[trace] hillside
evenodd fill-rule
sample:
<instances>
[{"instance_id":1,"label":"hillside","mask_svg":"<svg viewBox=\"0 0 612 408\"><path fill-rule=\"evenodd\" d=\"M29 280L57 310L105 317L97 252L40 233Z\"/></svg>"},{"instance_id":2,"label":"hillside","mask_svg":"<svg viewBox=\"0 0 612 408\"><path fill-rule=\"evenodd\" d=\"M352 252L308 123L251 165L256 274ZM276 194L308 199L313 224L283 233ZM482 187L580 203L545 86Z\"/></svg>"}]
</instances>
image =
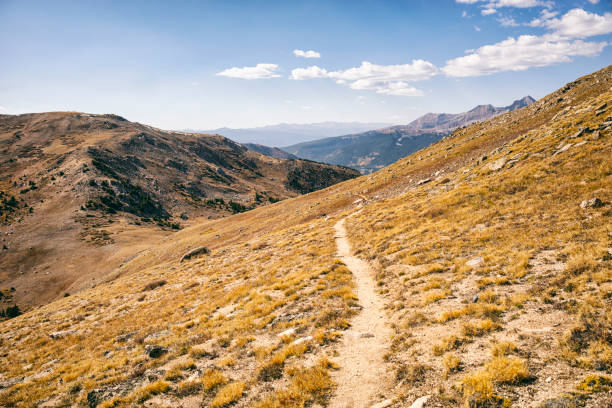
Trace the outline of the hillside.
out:
<instances>
[{"instance_id":1,"label":"hillside","mask_svg":"<svg viewBox=\"0 0 612 408\"><path fill-rule=\"evenodd\" d=\"M166 239L177 230L199 218L218 218L319 189L356 176L356 172L344 168L300 160L280 160L258 154L221 136L168 132L131 122L115 115L93 115L78 113L45 113L0 117L0 194L4 203L0 210L0 228L2 251L0 259L0 288L15 288L12 297L23 310L97 283L113 270L153 243Z\"/></svg>"},{"instance_id":2,"label":"hillside","mask_svg":"<svg viewBox=\"0 0 612 408\"><path fill-rule=\"evenodd\" d=\"M574 81L525 108L470 125L380 171L301 196L222 219L208 220L191 225L121 265L113 280L0 323L0 354L6 363L0 366L0 406L140 406L285 407L323 406L390 407L602 407L611 405L612 363L612 244L610 237L612 190L612 66ZM203 246L209 250L186 260L184 253Z\"/></svg>"},{"instance_id":3,"label":"hillside","mask_svg":"<svg viewBox=\"0 0 612 408\"><path fill-rule=\"evenodd\" d=\"M288 153L281 149L258 144L250 143L243 143L243 145L249 149L264 155L276 158L285 159L297 159L297 157L289 153Z\"/></svg>"},{"instance_id":4,"label":"hillside","mask_svg":"<svg viewBox=\"0 0 612 408\"><path fill-rule=\"evenodd\" d=\"M356 134L327 138L285 147L284 150L298 157L328 163L338 164L357 169L364 174L369 174L427 146L439 140L457 128L466 126L475 122L489 119L500 114L519 109L534 102L533 98L526 96L505 107L495 107L491 105L480 105L466 112L456 114L440 113L428 113L406 125L388 127Z\"/></svg>"}]
</instances>

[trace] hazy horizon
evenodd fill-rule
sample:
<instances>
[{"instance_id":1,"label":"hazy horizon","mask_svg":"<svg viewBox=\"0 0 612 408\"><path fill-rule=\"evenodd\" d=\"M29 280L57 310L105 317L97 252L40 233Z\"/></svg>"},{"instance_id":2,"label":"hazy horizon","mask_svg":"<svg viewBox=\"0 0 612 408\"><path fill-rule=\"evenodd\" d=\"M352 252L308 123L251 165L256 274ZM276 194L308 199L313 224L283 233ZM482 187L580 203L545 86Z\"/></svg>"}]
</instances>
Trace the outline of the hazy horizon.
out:
<instances>
[{"instance_id":1,"label":"hazy horizon","mask_svg":"<svg viewBox=\"0 0 612 408\"><path fill-rule=\"evenodd\" d=\"M67 110L94 113L114 113L139 122L165 129L251 128L282 123L357 122L405 124L428 112L463 112L481 103L501 106L529 94L538 99L575 78L603 68L611 62L612 10L608 1L585 0L557 1L523 0L511 1L445 0L444 5L427 1L343 2L215 2L168 4L157 2L106 2L97 4L68 2L0 1L0 49L5 58L0 69L0 114Z\"/></svg>"}]
</instances>

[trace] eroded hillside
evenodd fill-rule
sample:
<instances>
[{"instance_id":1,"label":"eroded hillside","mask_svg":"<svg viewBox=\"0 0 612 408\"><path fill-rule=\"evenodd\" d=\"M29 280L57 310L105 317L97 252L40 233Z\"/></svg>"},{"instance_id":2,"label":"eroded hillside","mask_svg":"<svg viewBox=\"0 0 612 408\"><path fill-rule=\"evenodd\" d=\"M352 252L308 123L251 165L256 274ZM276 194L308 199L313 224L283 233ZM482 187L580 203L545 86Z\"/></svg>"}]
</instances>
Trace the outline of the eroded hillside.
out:
<instances>
[{"instance_id":1,"label":"eroded hillside","mask_svg":"<svg viewBox=\"0 0 612 408\"><path fill-rule=\"evenodd\" d=\"M300 160L282 160L260 155L221 136L168 132L128 121L116 115L97 115L59 112L0 117L0 229L2 249L0 261L0 289L14 287L13 299L23 310L98 283L109 273L147 247L169 237L177 230L199 218L219 218L322 188L358 175L354 170Z\"/></svg>"},{"instance_id":2,"label":"eroded hillside","mask_svg":"<svg viewBox=\"0 0 612 408\"><path fill-rule=\"evenodd\" d=\"M335 381L345 372L342 343L383 335L378 332L349 337L353 320L369 305L358 297L351 270L337 257L333 226L342 220L355 253L375 271L377 289L393 333L383 359L391 376L381 379L380 392L362 406L382 401L385 407L410 406L417 398L429 396L425 406L516 407L610 406L612 350L612 267L610 218L612 207L612 67L572 82L530 106L463 129L379 172L221 220L206 221L179 231L162 244L148 248L118 269L115 279L0 324L0 352L3 357L0 404L8 406L137 406L180 406L295 407L337 404ZM200 253L186 260L185 253Z\"/></svg>"}]
</instances>

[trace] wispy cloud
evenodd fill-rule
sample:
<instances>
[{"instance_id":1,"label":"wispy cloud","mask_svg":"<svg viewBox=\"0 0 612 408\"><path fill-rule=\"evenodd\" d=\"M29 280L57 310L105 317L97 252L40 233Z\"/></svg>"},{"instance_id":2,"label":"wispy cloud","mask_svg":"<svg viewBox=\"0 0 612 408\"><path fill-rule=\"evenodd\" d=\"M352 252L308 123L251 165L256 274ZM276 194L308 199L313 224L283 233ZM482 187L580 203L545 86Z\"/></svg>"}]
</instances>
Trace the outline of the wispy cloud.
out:
<instances>
[{"instance_id":1,"label":"wispy cloud","mask_svg":"<svg viewBox=\"0 0 612 408\"><path fill-rule=\"evenodd\" d=\"M607 13L600 15L594 13L590 13L582 9L577 8L569 11L560 18L545 18L535 24L533 20L530 24L544 26L550 29L554 30L554 34L565 37L574 38L581 38L612 33L612 13Z\"/></svg>"},{"instance_id":2,"label":"wispy cloud","mask_svg":"<svg viewBox=\"0 0 612 408\"><path fill-rule=\"evenodd\" d=\"M594 56L599 54L607 44L606 42L587 42L580 40L560 40L553 36L544 36L522 35L516 39L511 37L506 40L490 45L486 45L465 56L449 60L442 69L445 74L452 77L482 76L505 71L520 71L535 67L540 67L552 65L558 63L571 61L571 57L578 56Z\"/></svg>"},{"instance_id":3,"label":"wispy cloud","mask_svg":"<svg viewBox=\"0 0 612 408\"><path fill-rule=\"evenodd\" d=\"M448 76L457 77L478 76L507 71L520 71L535 67L542 67L564 62L570 62L575 56L597 56L609 43L605 41L597 42L583 40L588 37L612 33L612 13L607 13L603 15L593 14L581 9L572 9L560 18L555 18L557 13L546 10L542 11L540 18L534 20L528 25L546 27L550 32L541 36L531 35L522 35L517 38L512 37L497 43L483 46L475 50L466 51L467 55L449 60L441 70Z\"/></svg>"},{"instance_id":4,"label":"wispy cloud","mask_svg":"<svg viewBox=\"0 0 612 408\"><path fill-rule=\"evenodd\" d=\"M484 16L496 14L500 8L523 8L542 7L551 8L554 2L547 0L456 0L457 3L464 4L473 4L480 3L482 8L480 13Z\"/></svg>"},{"instance_id":5,"label":"wispy cloud","mask_svg":"<svg viewBox=\"0 0 612 408\"><path fill-rule=\"evenodd\" d=\"M320 53L313 50L308 50L306 51L298 49L293 50L293 52L296 57L309 58L321 58L321 57Z\"/></svg>"},{"instance_id":6,"label":"wispy cloud","mask_svg":"<svg viewBox=\"0 0 612 408\"><path fill-rule=\"evenodd\" d=\"M328 71L324 68L313 66L305 68L297 68L292 71L290 79L297 80L324 78L334 79L336 83L344 85L356 90L371 90L380 94L410 96L419 96L424 93L409 84L409 82L419 81L431 78L437 74L438 70L432 63L422 60L413 60L411 64L391 65L378 65L365 61L358 67L335 71Z\"/></svg>"},{"instance_id":7,"label":"wispy cloud","mask_svg":"<svg viewBox=\"0 0 612 408\"><path fill-rule=\"evenodd\" d=\"M515 27L520 25L511 17L503 16L501 17L500 17L496 20L504 27Z\"/></svg>"},{"instance_id":8,"label":"wispy cloud","mask_svg":"<svg viewBox=\"0 0 612 408\"><path fill-rule=\"evenodd\" d=\"M249 80L256 79L262 79L280 77L278 73L279 67L277 64L260 63L255 66L241 68L237 67L226 69L215 75L233 78L247 79Z\"/></svg>"}]
</instances>

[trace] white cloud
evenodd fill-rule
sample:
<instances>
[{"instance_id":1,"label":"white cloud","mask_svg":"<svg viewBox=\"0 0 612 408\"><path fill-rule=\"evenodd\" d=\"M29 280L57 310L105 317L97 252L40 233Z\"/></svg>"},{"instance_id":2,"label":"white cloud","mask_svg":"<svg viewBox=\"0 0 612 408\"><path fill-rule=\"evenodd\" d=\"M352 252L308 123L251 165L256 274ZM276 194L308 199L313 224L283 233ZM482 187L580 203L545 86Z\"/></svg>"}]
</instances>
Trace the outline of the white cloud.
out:
<instances>
[{"instance_id":1,"label":"white cloud","mask_svg":"<svg viewBox=\"0 0 612 408\"><path fill-rule=\"evenodd\" d=\"M463 17L461 18L467 18L468 16L467 12L465 11L463 11L461 16Z\"/></svg>"},{"instance_id":2,"label":"white cloud","mask_svg":"<svg viewBox=\"0 0 612 408\"><path fill-rule=\"evenodd\" d=\"M551 19L557 15L558 15L558 12L555 12L545 9L541 11L541 14L539 18L536 18L526 25L534 27L544 26L544 25L546 21Z\"/></svg>"},{"instance_id":3,"label":"white cloud","mask_svg":"<svg viewBox=\"0 0 612 408\"><path fill-rule=\"evenodd\" d=\"M543 7L550 8L555 3L550 0L456 0L457 3L468 4L483 3L481 13L484 16L491 15L497 13L498 9L506 7L511 8L522 8Z\"/></svg>"},{"instance_id":4,"label":"white cloud","mask_svg":"<svg viewBox=\"0 0 612 408\"><path fill-rule=\"evenodd\" d=\"M311 110L312 108L312 106L304 105L306 106L301 106L301 109L306 110Z\"/></svg>"},{"instance_id":5,"label":"white cloud","mask_svg":"<svg viewBox=\"0 0 612 408\"><path fill-rule=\"evenodd\" d=\"M403 81L418 81L428 79L436 75L438 70L432 63L422 60L413 60L411 64L391 65L378 65L365 61L359 67L355 67L345 70L328 72L328 76L332 78L353 81L363 79L368 79L382 81L402 80Z\"/></svg>"},{"instance_id":6,"label":"white cloud","mask_svg":"<svg viewBox=\"0 0 612 408\"><path fill-rule=\"evenodd\" d=\"M229 77L233 78L248 79L261 79L279 77L281 76L276 72L279 70L279 66L275 64L260 63L253 67L235 67L224 70L216 74L216 75Z\"/></svg>"},{"instance_id":7,"label":"white cloud","mask_svg":"<svg viewBox=\"0 0 612 408\"><path fill-rule=\"evenodd\" d=\"M587 0L592 4L597 4L599 1L600 0Z\"/></svg>"},{"instance_id":8,"label":"white cloud","mask_svg":"<svg viewBox=\"0 0 612 408\"><path fill-rule=\"evenodd\" d=\"M295 80L302 80L320 78L328 78L328 72L323 68L316 66L311 66L306 68L297 68L292 70L290 77L290 79Z\"/></svg>"},{"instance_id":9,"label":"white cloud","mask_svg":"<svg viewBox=\"0 0 612 408\"><path fill-rule=\"evenodd\" d=\"M475 31L480 32L481 30L481 28L475 25L474 26Z\"/></svg>"},{"instance_id":10,"label":"white cloud","mask_svg":"<svg viewBox=\"0 0 612 408\"><path fill-rule=\"evenodd\" d=\"M551 18L543 20L540 24L550 29L554 30L554 34L565 37L574 38L584 38L597 35L612 33L612 13L607 12L603 15L599 15L594 13L590 13L582 9L577 8L569 11L560 18Z\"/></svg>"},{"instance_id":11,"label":"white cloud","mask_svg":"<svg viewBox=\"0 0 612 408\"><path fill-rule=\"evenodd\" d=\"M542 6L546 7L551 5L553 3L549 1L537 0L494 0L489 4L496 8L506 7L527 8Z\"/></svg>"},{"instance_id":12,"label":"white cloud","mask_svg":"<svg viewBox=\"0 0 612 408\"><path fill-rule=\"evenodd\" d=\"M521 71L533 67L540 67L547 66L562 62L569 62L573 56L594 56L599 54L607 44L606 42L587 42L580 40L573 40L561 39L553 35L536 36L530 35L521 35L516 39L512 37L498 43L481 47L465 56L449 60L442 70L447 76L456 77L481 76L506 71Z\"/></svg>"},{"instance_id":13,"label":"white cloud","mask_svg":"<svg viewBox=\"0 0 612 408\"><path fill-rule=\"evenodd\" d=\"M374 91L377 93L386 95L407 96L422 96L423 92L404 81L380 81L369 79L362 79L349 83L348 85L351 89L358 90L365 90Z\"/></svg>"},{"instance_id":14,"label":"white cloud","mask_svg":"<svg viewBox=\"0 0 612 408\"><path fill-rule=\"evenodd\" d=\"M421 91L408 84L410 82L429 79L437 74L438 70L432 63L422 60L413 60L411 64L391 65L378 65L365 61L358 67L349 68L345 70L331 71L315 66L294 69L291 73L290 79L297 80L324 78L334 79L339 84L344 85L356 90L371 90L381 94L391 95L414 96L423 95Z\"/></svg>"},{"instance_id":15,"label":"white cloud","mask_svg":"<svg viewBox=\"0 0 612 408\"><path fill-rule=\"evenodd\" d=\"M292 51L296 57L311 58L319 58L321 57L320 53L317 52L313 50L308 50L306 51L298 49L296 49Z\"/></svg>"},{"instance_id":16,"label":"white cloud","mask_svg":"<svg viewBox=\"0 0 612 408\"><path fill-rule=\"evenodd\" d=\"M503 16L497 19L500 24L505 27L515 27L519 25L512 17Z\"/></svg>"}]
</instances>

